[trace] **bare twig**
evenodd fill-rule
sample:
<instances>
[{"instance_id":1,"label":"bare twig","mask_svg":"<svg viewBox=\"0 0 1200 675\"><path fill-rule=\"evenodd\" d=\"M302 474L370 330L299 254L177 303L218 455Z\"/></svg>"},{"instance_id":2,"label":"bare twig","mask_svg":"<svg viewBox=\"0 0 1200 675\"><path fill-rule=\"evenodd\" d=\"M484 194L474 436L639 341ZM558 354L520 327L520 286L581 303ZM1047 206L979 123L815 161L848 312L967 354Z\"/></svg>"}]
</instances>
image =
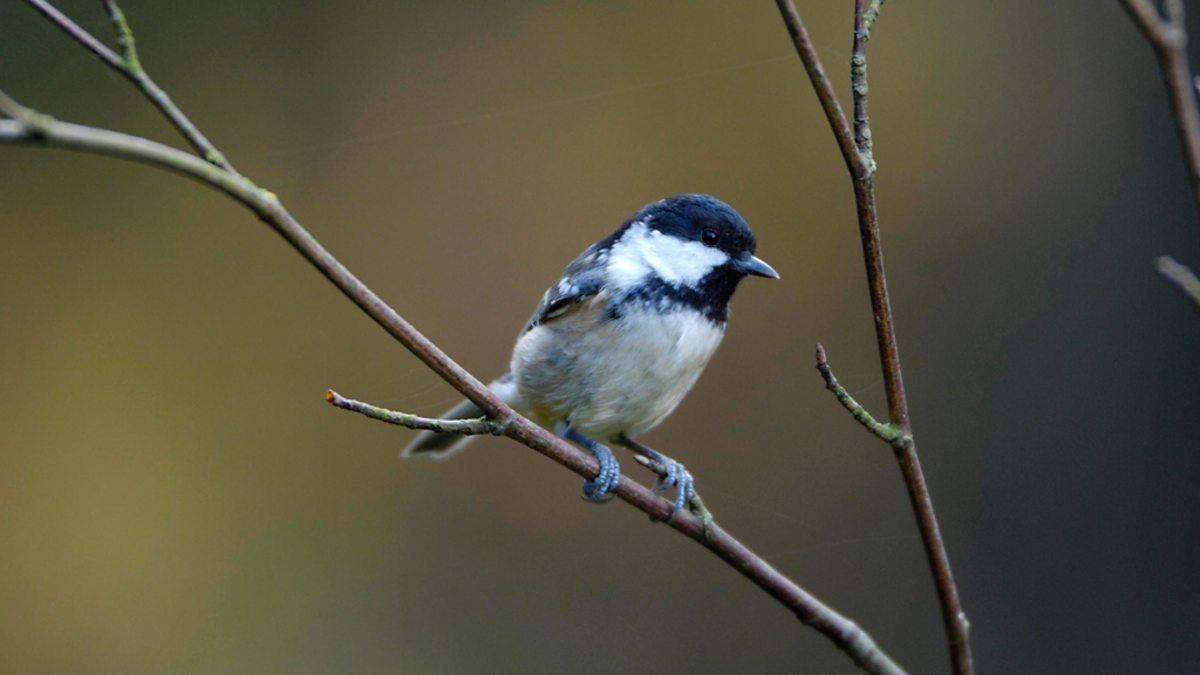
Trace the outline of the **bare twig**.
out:
<instances>
[{"instance_id":1,"label":"bare twig","mask_svg":"<svg viewBox=\"0 0 1200 675\"><path fill-rule=\"evenodd\" d=\"M776 0L778 6L796 49L824 111L850 173L854 176L866 168L856 149L853 133L800 15L791 0Z\"/></svg>"},{"instance_id":2,"label":"bare twig","mask_svg":"<svg viewBox=\"0 0 1200 675\"><path fill-rule=\"evenodd\" d=\"M901 449L912 443L912 437L907 431L893 424L880 423L860 404L847 391L836 379L828 362L825 351L819 342L816 347L816 366L826 384L826 388L830 390L844 407L870 432L887 443Z\"/></svg>"},{"instance_id":3,"label":"bare twig","mask_svg":"<svg viewBox=\"0 0 1200 675\"><path fill-rule=\"evenodd\" d=\"M184 137L199 155L207 161L236 175L236 169L153 80L143 68L137 54L133 33L123 13L114 0L102 0L112 22L121 51L120 56L45 0L24 0L32 7L103 62L135 85Z\"/></svg>"},{"instance_id":4,"label":"bare twig","mask_svg":"<svg viewBox=\"0 0 1200 675\"><path fill-rule=\"evenodd\" d=\"M1186 27L1183 0L1167 0L1163 3L1164 13L1160 14L1152 0L1121 0L1122 4L1155 51L1170 97L1176 125L1184 151L1185 159L1197 208L1200 209L1200 108L1194 88L1195 84L1188 60Z\"/></svg>"},{"instance_id":5,"label":"bare twig","mask_svg":"<svg viewBox=\"0 0 1200 675\"><path fill-rule=\"evenodd\" d=\"M512 410L386 304L329 253L291 216L271 193L180 150L135 136L58 121L42 115L36 128L19 119L0 120L0 143L64 148L134 160L178 172L214 187L248 207L283 237L362 310L441 377L483 410L489 418L511 420L505 434L583 476L591 479L598 473L597 461ZM719 526L683 511L675 512L672 503L624 476L614 491L619 498L702 544L797 615L800 620L822 632L868 673L904 673L863 630L792 582Z\"/></svg>"},{"instance_id":6,"label":"bare twig","mask_svg":"<svg viewBox=\"0 0 1200 675\"><path fill-rule=\"evenodd\" d=\"M271 227L360 308L421 361L481 409L488 420L502 420L502 433L589 479L599 472L596 460L512 410L477 379L426 338L349 271L295 220L273 193L259 188L226 165L202 160L179 150L137 136L58 121L27 108L0 93L0 109L13 119L0 120L0 143L62 148L128 159L177 172L211 186L246 206ZM672 503L624 476L613 491L618 497L704 546L793 612L799 620L823 633L866 672L894 675L905 672L887 656L861 628L817 599L786 577L718 525L684 511L676 511ZM43 0L26 0L92 52L122 72L127 72L106 56L110 51ZM119 30L128 30L124 21L117 21ZM173 104L162 112L170 117ZM139 78L129 78L140 87ZM125 42L132 45L132 33Z\"/></svg>"},{"instance_id":7,"label":"bare twig","mask_svg":"<svg viewBox=\"0 0 1200 675\"><path fill-rule=\"evenodd\" d=\"M1192 187L1193 199L1200 210L1200 105L1197 98L1200 93L1200 79L1192 75L1187 52L1188 37L1182 0L1164 0L1162 14L1151 0L1122 0L1122 4L1155 51L1168 92ZM1158 271L1179 288L1192 300L1195 307L1200 311L1200 283L1190 269L1166 255L1155 260Z\"/></svg>"},{"instance_id":8,"label":"bare twig","mask_svg":"<svg viewBox=\"0 0 1200 675\"><path fill-rule=\"evenodd\" d=\"M359 413L368 417L391 424L402 426L412 429L464 435L504 435L507 424L484 417L475 419L444 419L428 418L376 406L353 399L348 399L329 389L326 393L326 400L335 407Z\"/></svg>"},{"instance_id":9,"label":"bare twig","mask_svg":"<svg viewBox=\"0 0 1200 675\"><path fill-rule=\"evenodd\" d=\"M853 135L792 0L776 0L782 16L835 135L852 179L873 315L891 422L887 425L907 441L899 444L891 441L915 514L939 597L954 671L960 675L974 672L969 641L969 624L964 613L911 431L911 425L885 272L874 185L876 167L868 111L868 88L866 42L883 1L855 0L853 40L850 72L853 103Z\"/></svg>"},{"instance_id":10,"label":"bare twig","mask_svg":"<svg viewBox=\"0 0 1200 675\"><path fill-rule=\"evenodd\" d=\"M18 121L32 133L36 132L50 121L46 116L26 107L0 90L0 112L8 117Z\"/></svg>"},{"instance_id":11,"label":"bare twig","mask_svg":"<svg viewBox=\"0 0 1200 675\"><path fill-rule=\"evenodd\" d=\"M878 17L885 0L872 0L870 5L865 10L863 21L864 28L868 36L874 24Z\"/></svg>"},{"instance_id":12,"label":"bare twig","mask_svg":"<svg viewBox=\"0 0 1200 675\"><path fill-rule=\"evenodd\" d=\"M26 0L26 3L40 13L47 19L116 71L127 76L124 64L121 57L49 3L42 0Z\"/></svg>"},{"instance_id":13,"label":"bare twig","mask_svg":"<svg viewBox=\"0 0 1200 675\"><path fill-rule=\"evenodd\" d=\"M1155 260L1157 271L1179 288L1192 302L1195 309L1200 312L1200 279L1187 267L1179 263L1169 256L1161 256Z\"/></svg>"}]
</instances>

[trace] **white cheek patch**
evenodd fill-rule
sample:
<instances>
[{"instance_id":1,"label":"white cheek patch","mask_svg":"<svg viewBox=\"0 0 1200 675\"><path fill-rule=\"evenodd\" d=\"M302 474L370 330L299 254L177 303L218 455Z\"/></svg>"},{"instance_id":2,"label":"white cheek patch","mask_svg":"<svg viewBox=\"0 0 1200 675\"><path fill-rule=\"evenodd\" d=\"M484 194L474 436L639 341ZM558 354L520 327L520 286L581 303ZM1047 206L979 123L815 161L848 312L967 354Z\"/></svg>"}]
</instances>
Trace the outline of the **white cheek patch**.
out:
<instances>
[{"instance_id":1,"label":"white cheek patch","mask_svg":"<svg viewBox=\"0 0 1200 675\"><path fill-rule=\"evenodd\" d=\"M675 286L694 285L715 268L728 262L729 258L726 253L718 249L705 246L699 242L682 240L648 228L642 221L633 224L611 248L608 263L608 270L611 282L619 288L630 288L640 283L652 274Z\"/></svg>"}]
</instances>

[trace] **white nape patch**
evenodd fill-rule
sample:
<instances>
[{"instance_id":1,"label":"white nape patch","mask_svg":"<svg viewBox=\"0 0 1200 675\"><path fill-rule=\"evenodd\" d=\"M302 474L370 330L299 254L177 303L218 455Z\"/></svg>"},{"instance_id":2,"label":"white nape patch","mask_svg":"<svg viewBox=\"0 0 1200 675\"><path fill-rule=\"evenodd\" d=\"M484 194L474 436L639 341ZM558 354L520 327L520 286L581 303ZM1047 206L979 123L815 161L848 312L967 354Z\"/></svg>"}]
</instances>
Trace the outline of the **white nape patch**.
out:
<instances>
[{"instance_id":1,"label":"white nape patch","mask_svg":"<svg viewBox=\"0 0 1200 675\"><path fill-rule=\"evenodd\" d=\"M685 241L648 228L645 222L634 222L610 249L607 267L611 283L617 288L628 289L641 283L652 273L673 286L694 285L715 268L729 261L728 255L719 249L709 247L695 241Z\"/></svg>"}]
</instances>

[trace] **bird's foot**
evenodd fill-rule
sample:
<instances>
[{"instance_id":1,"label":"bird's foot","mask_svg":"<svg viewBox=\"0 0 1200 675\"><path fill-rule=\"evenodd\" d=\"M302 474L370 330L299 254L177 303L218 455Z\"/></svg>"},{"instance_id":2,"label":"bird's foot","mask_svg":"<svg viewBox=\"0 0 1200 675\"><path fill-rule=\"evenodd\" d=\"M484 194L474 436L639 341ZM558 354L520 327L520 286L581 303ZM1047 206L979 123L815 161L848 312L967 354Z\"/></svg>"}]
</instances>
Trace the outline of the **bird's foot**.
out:
<instances>
[{"instance_id":1,"label":"bird's foot","mask_svg":"<svg viewBox=\"0 0 1200 675\"><path fill-rule=\"evenodd\" d=\"M618 484L620 477L619 466L612 452L605 446L596 444L596 449L588 448L601 464L597 475L594 479L583 482L583 500L595 503L606 502L612 499L613 495L611 491Z\"/></svg>"},{"instance_id":2,"label":"bird's foot","mask_svg":"<svg viewBox=\"0 0 1200 675\"><path fill-rule=\"evenodd\" d=\"M676 492L671 515L689 505L693 512L699 514L695 507L700 503L694 486L695 482L692 476L681 463L661 455L655 457L644 455L639 455L634 458L641 464L656 473L659 477L652 489L657 493L664 493L674 487Z\"/></svg>"},{"instance_id":3,"label":"bird's foot","mask_svg":"<svg viewBox=\"0 0 1200 675\"><path fill-rule=\"evenodd\" d=\"M618 462L609 448L587 437L568 427L558 429L560 435L567 439L576 443L591 453L597 460L599 464L599 469L596 477L583 483L583 500L594 503L602 503L611 500L613 496L612 491L620 481L620 470Z\"/></svg>"},{"instance_id":4,"label":"bird's foot","mask_svg":"<svg viewBox=\"0 0 1200 675\"><path fill-rule=\"evenodd\" d=\"M662 468L653 490L657 493L663 493L675 486L676 492L676 497L673 510L677 511L689 504L695 495L694 480L693 476L688 472L683 464L660 454L656 459L662 464Z\"/></svg>"},{"instance_id":5,"label":"bird's foot","mask_svg":"<svg viewBox=\"0 0 1200 675\"><path fill-rule=\"evenodd\" d=\"M693 513L707 522L711 522L711 515L704 506L695 489L695 480L683 464L628 438L621 438L619 442L639 454L634 458L640 463L656 473L659 477L653 489L656 493L663 493L675 487L675 497L672 514L686 507Z\"/></svg>"}]
</instances>

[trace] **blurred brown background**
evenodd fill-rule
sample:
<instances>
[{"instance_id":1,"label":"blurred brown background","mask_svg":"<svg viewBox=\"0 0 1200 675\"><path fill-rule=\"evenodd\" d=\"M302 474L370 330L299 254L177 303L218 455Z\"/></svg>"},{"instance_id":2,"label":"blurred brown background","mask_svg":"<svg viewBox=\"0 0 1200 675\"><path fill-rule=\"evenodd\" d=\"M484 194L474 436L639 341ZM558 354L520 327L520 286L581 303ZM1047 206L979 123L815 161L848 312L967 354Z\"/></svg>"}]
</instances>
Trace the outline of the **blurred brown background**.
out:
<instances>
[{"instance_id":1,"label":"blurred brown background","mask_svg":"<svg viewBox=\"0 0 1200 675\"><path fill-rule=\"evenodd\" d=\"M0 147L0 420L0 671L18 673L854 672L846 657L709 554L622 504L584 505L576 477L514 443L486 438L453 463L398 463L410 433L326 407L324 389L431 415L459 399L244 210L201 186L143 166L62 152ZM482 378L502 372L516 331L565 263L647 201L682 191L710 191L735 205L758 231L761 255L784 274L781 282L744 284L723 349L684 406L646 441L686 461L721 522L800 583L859 622L913 673L947 670L940 619L909 506L891 455L841 411L812 368L813 343L823 341L842 382L876 412L885 410L848 178L772 2L126 2L145 64L246 175L280 194L311 231L416 325ZM887 4L871 44L871 94L888 265L917 436L973 632L979 671L993 673L1194 671L1200 618L1200 442L1200 320L1150 265L1163 252L1200 265L1200 233L1153 54L1115 2L969 2ZM178 141L133 90L16 0L0 1L0 86L26 103L62 118ZM800 3L829 68L845 94L851 3ZM61 8L107 39L99 2L61 1ZM624 454L625 471L648 479Z\"/></svg>"}]
</instances>

